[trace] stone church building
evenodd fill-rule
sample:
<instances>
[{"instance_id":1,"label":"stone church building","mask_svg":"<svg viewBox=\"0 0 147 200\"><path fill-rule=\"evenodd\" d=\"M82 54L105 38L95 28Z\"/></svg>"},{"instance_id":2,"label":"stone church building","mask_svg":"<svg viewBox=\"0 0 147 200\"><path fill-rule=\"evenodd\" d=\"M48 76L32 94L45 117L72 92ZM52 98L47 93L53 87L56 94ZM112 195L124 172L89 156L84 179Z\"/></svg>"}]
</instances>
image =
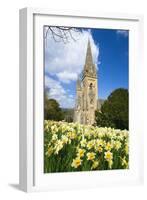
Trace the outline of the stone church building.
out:
<instances>
[{"instance_id":1,"label":"stone church building","mask_svg":"<svg viewBox=\"0 0 147 200\"><path fill-rule=\"evenodd\" d=\"M89 39L87 49L85 63L84 68L82 72L82 74L80 78L78 78L76 88L76 100L74 112L74 122L77 122L83 124L87 124L91 125L94 124L95 120L95 111L98 107L98 95L97 76L96 67L93 61L91 47Z\"/></svg>"}]
</instances>

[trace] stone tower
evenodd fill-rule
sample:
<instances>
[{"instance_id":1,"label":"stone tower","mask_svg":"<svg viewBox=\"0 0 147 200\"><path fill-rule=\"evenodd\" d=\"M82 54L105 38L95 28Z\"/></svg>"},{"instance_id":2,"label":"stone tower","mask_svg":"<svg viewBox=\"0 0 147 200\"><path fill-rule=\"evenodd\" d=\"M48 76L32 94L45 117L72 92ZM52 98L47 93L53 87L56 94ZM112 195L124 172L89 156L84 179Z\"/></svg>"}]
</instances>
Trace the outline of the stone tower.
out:
<instances>
[{"instance_id":1,"label":"stone tower","mask_svg":"<svg viewBox=\"0 0 147 200\"><path fill-rule=\"evenodd\" d=\"M94 124L95 120L95 111L97 108L98 89L97 84L97 78L96 67L94 63L93 62L91 49L90 42L88 39L88 44L87 49L85 62L84 69L82 73L82 77L77 79L76 94L76 101L74 113L74 121L83 124L90 124L90 125Z\"/></svg>"}]
</instances>

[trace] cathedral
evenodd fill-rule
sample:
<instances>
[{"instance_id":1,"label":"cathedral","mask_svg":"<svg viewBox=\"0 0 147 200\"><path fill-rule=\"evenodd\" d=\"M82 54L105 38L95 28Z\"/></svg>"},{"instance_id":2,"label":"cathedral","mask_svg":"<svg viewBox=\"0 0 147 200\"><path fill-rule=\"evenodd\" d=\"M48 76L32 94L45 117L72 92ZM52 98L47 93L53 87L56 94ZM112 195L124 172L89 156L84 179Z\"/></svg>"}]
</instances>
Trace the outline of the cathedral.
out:
<instances>
[{"instance_id":1,"label":"cathedral","mask_svg":"<svg viewBox=\"0 0 147 200\"><path fill-rule=\"evenodd\" d=\"M78 78L76 86L76 100L74 112L74 122L78 122L78 123L91 125L94 124L95 120L95 111L97 108L98 91L97 82L97 78L96 67L93 61L91 47L89 39L87 49L85 62L84 69L83 69L81 77Z\"/></svg>"}]
</instances>

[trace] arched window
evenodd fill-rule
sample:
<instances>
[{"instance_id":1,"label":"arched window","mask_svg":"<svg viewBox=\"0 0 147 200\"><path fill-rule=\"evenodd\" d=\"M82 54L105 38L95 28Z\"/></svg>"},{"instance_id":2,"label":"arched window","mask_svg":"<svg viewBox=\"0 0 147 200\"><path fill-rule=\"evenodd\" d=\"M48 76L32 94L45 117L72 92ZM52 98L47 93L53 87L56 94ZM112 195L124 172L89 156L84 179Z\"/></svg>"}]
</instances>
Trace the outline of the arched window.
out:
<instances>
[{"instance_id":1,"label":"arched window","mask_svg":"<svg viewBox=\"0 0 147 200\"><path fill-rule=\"evenodd\" d=\"M94 102L94 98L95 96L93 88L93 84L91 83L90 82L89 89L89 94L90 104L93 104Z\"/></svg>"},{"instance_id":2,"label":"arched window","mask_svg":"<svg viewBox=\"0 0 147 200\"><path fill-rule=\"evenodd\" d=\"M90 83L89 87L92 91L93 87L93 85L94 84Z\"/></svg>"}]
</instances>

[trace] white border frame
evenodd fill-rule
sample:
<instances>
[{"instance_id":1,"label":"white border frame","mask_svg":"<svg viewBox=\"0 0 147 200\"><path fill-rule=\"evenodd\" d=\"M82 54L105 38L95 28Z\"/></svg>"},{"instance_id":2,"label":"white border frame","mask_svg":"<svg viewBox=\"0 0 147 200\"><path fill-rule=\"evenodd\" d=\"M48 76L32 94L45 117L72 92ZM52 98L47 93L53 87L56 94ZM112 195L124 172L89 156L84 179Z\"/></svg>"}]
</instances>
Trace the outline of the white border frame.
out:
<instances>
[{"instance_id":1,"label":"white border frame","mask_svg":"<svg viewBox=\"0 0 147 200\"><path fill-rule=\"evenodd\" d=\"M121 20L138 22L138 33L139 49L137 62L137 66L140 67L141 72L138 74L140 79L143 72L143 24L142 26L143 20L142 16L131 15L117 14L99 13L75 11L53 11L45 9L39 9L25 8L20 11L20 188L25 191L29 192L34 191L46 190L55 189L63 189L60 184L46 187L36 186L35 181L36 176L32 166L33 166L35 161L34 154L35 149L34 140L34 135L35 131L34 126L34 107L35 109L34 101L35 95L34 93L35 89L34 82L34 69L33 65L34 61L33 54L34 56L34 47L33 43L34 39L33 35L34 27L33 19L35 14L36 15L61 16L72 17L96 19L97 18L102 19ZM127 184L135 184L143 182L143 131L139 125L137 130L141 132L137 140L139 144L139 148L140 158L136 161L141 163L139 165L139 174L135 177L130 179L126 178L122 183ZM102 185L115 185L122 182L114 178L109 180L109 182L103 181ZM56 178L59 179L62 175L56 173ZM83 187L89 187L90 184L83 184ZM139 81L136 73L134 78L135 78L137 82ZM76 185L71 185L67 188L71 188L76 187ZM92 184L90 186L97 186L100 184ZM107 172L103 172L103 175L108 173ZM139 92L139 95L142 90ZM91 180L93 179L94 175Z\"/></svg>"}]
</instances>

